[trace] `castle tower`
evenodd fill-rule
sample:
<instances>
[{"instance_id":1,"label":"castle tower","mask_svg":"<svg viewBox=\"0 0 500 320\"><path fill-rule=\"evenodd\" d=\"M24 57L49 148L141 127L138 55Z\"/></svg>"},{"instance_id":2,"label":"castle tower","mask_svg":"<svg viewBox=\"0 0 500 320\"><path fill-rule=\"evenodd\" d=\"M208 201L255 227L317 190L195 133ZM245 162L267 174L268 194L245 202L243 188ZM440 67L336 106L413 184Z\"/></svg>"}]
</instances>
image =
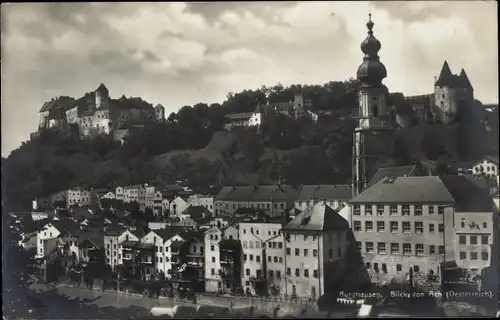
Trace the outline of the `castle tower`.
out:
<instances>
[{"instance_id":1,"label":"castle tower","mask_svg":"<svg viewBox=\"0 0 500 320\"><path fill-rule=\"evenodd\" d=\"M108 102L109 98L109 92L105 85L102 82L99 87L95 90L95 103L96 109L99 109L103 107Z\"/></svg>"},{"instance_id":2,"label":"castle tower","mask_svg":"<svg viewBox=\"0 0 500 320\"><path fill-rule=\"evenodd\" d=\"M165 108L160 104L159 104L154 108L155 110L155 114L157 122L164 122L165 120Z\"/></svg>"},{"instance_id":3,"label":"castle tower","mask_svg":"<svg viewBox=\"0 0 500 320\"><path fill-rule=\"evenodd\" d=\"M361 81L361 86L358 92L359 116L359 120L358 127L355 129L353 143L353 190L354 196L360 193L366 186L372 176L381 164L386 163L391 158L392 144L394 133L393 121L387 103L388 91L386 87L382 84L382 80L388 75L385 67L380 61L378 53L381 48L381 43L374 37L373 32L374 23L371 20L371 13L367 25L368 31L368 35L361 45L361 49L364 54L363 61L357 71L357 79Z\"/></svg>"},{"instance_id":4,"label":"castle tower","mask_svg":"<svg viewBox=\"0 0 500 320\"><path fill-rule=\"evenodd\" d=\"M438 116L443 124L455 123L460 106L464 106L473 102L474 98L473 88L463 68L458 76L453 74L446 60L444 63L438 78L435 82L435 86L434 97L435 105L439 111L439 115Z\"/></svg>"}]
</instances>

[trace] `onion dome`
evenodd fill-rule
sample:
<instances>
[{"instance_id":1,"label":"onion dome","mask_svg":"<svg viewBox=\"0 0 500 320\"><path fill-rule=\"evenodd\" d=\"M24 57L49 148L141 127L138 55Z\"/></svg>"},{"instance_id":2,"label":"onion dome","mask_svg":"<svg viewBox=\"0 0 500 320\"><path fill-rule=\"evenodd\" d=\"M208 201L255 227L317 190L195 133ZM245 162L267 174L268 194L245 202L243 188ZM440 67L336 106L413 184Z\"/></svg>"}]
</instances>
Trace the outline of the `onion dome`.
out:
<instances>
[{"instance_id":1,"label":"onion dome","mask_svg":"<svg viewBox=\"0 0 500 320\"><path fill-rule=\"evenodd\" d=\"M357 78L365 85L380 85L383 79L387 77L387 72L385 66L380 62L378 54L381 48L381 43L373 35L373 30L374 24L371 19L371 14L369 14L369 20L366 25L368 29L368 35L366 39L362 42L361 47L362 51L365 55L363 59L363 63L359 67L357 73Z\"/></svg>"}]
</instances>

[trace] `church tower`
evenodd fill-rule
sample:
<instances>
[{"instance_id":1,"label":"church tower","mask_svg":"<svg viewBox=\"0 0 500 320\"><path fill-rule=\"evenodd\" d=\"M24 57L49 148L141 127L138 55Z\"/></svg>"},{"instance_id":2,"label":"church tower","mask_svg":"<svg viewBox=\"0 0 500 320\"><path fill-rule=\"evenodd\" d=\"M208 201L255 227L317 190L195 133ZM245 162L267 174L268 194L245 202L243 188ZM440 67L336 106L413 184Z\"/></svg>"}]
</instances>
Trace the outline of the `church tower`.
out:
<instances>
[{"instance_id":1,"label":"church tower","mask_svg":"<svg viewBox=\"0 0 500 320\"><path fill-rule=\"evenodd\" d=\"M366 186L372 176L378 168L380 166L387 163L391 156L394 131L393 121L387 103L388 91L386 87L382 84L382 80L388 75L385 67L380 61L378 53L381 48L381 42L374 37L373 32L374 23L372 22L370 13L369 20L366 25L368 29L368 35L361 45L361 49L364 54L363 61L357 71L357 78L362 83L358 93L359 117L359 123L354 133L353 158L353 196L359 194Z\"/></svg>"}]
</instances>

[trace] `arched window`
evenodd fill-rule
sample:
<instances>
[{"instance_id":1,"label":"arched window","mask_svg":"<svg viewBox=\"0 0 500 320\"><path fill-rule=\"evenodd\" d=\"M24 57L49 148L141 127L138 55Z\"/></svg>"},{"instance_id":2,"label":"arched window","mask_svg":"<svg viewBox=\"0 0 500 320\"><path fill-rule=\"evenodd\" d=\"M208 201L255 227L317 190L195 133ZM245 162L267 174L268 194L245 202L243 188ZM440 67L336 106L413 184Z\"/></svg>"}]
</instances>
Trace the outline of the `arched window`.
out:
<instances>
[{"instance_id":1,"label":"arched window","mask_svg":"<svg viewBox=\"0 0 500 320\"><path fill-rule=\"evenodd\" d=\"M378 117L378 106L375 104L376 105L372 105L372 116L374 117Z\"/></svg>"}]
</instances>

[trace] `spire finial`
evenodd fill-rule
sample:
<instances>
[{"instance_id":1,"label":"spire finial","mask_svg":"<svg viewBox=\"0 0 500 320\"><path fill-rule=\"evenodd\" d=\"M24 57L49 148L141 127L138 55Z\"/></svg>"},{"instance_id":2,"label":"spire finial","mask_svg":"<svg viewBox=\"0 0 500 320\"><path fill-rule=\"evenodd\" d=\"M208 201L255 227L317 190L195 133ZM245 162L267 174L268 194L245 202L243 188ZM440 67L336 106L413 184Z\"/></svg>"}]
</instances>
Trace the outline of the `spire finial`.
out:
<instances>
[{"instance_id":1,"label":"spire finial","mask_svg":"<svg viewBox=\"0 0 500 320\"><path fill-rule=\"evenodd\" d=\"M371 13L371 8L369 11L369 20L366 25L369 31L368 32L369 35L372 35L373 33L372 28L373 30L374 23L373 23L371 18L372 14Z\"/></svg>"}]
</instances>

